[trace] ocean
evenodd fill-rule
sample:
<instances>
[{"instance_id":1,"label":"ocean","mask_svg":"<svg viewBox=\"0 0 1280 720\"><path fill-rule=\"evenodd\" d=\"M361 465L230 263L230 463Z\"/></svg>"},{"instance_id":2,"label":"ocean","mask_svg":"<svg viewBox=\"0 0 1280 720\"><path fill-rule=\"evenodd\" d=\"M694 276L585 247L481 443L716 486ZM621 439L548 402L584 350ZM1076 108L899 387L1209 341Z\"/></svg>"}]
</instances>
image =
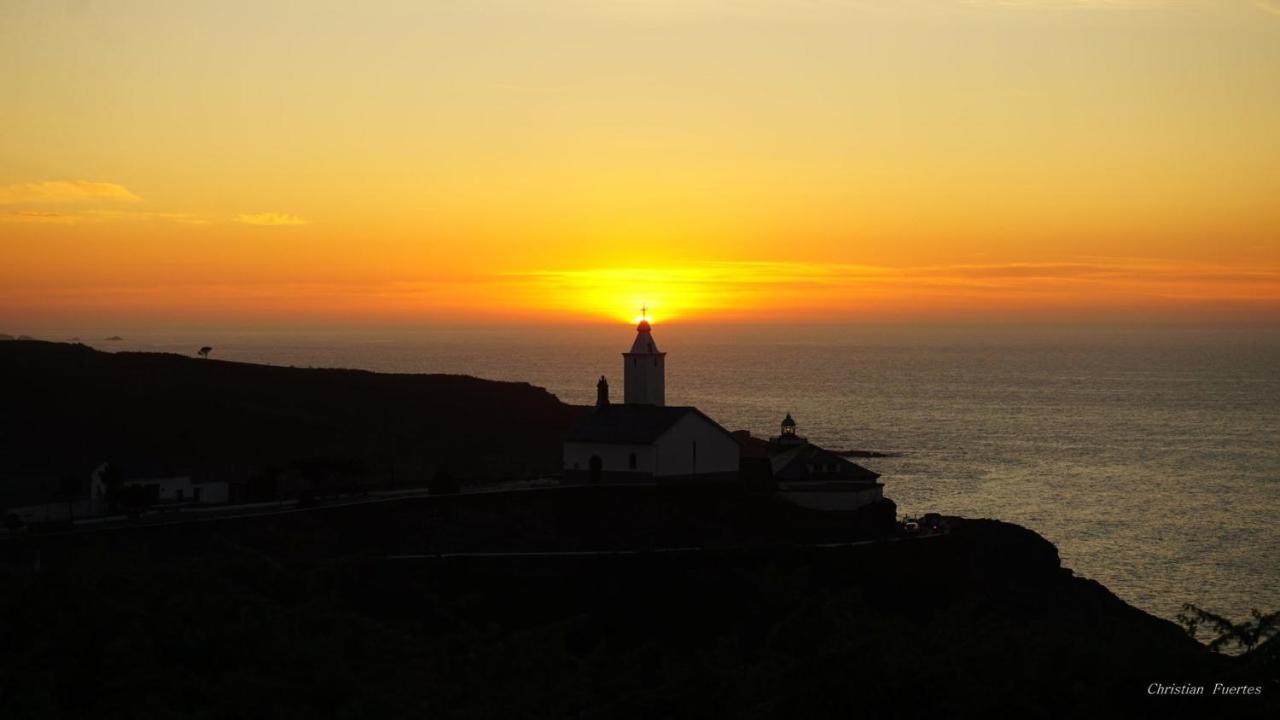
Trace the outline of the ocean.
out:
<instances>
[{"instance_id":1,"label":"ocean","mask_svg":"<svg viewBox=\"0 0 1280 720\"><path fill-rule=\"evenodd\" d=\"M654 326L654 337L667 356L667 403L696 405L727 427L770 436L789 411L812 442L831 448L873 450L897 455L858 461L879 473L903 516L930 512L1002 519L1034 529L1057 545L1066 566L1107 586L1125 601L1170 619L1188 602L1237 619L1253 608L1280 611L1280 329L1249 327L1071 327L1045 328L697 326L674 323ZM396 331L150 333L87 343L103 350L158 350L193 354L201 345L212 345L214 358L305 367L343 367L406 373L459 373L542 385L568 403L593 403L597 378L604 373L621 393L621 353L631 345L634 329L621 324L574 327L447 328Z\"/></svg>"}]
</instances>

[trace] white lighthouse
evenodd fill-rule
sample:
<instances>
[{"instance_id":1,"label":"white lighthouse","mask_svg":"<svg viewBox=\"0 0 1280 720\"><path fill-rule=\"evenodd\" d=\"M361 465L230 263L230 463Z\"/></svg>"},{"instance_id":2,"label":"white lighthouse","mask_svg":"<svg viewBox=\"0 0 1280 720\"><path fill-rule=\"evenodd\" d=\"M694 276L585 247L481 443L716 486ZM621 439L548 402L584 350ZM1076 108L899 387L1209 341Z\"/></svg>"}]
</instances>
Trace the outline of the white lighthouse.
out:
<instances>
[{"instance_id":1,"label":"white lighthouse","mask_svg":"<svg viewBox=\"0 0 1280 720\"><path fill-rule=\"evenodd\" d=\"M658 351L652 336L650 324L646 318L642 318L637 327L637 335L629 352L623 353L624 363L624 403L630 405L644 405L665 406L665 353Z\"/></svg>"}]
</instances>

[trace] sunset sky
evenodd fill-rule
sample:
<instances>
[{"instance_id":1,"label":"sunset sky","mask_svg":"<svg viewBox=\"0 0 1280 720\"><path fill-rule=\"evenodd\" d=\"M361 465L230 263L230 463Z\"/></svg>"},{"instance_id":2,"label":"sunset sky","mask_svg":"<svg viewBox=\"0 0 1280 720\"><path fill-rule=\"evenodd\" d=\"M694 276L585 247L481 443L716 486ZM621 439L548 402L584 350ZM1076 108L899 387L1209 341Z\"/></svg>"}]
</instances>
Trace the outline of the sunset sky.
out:
<instances>
[{"instance_id":1,"label":"sunset sky","mask_svg":"<svg viewBox=\"0 0 1280 720\"><path fill-rule=\"evenodd\" d=\"M461 0L362 2L0 0L0 332L203 324L227 326L623 321L648 302L659 322L849 322L1132 318L1280 321L1280 0Z\"/></svg>"}]
</instances>

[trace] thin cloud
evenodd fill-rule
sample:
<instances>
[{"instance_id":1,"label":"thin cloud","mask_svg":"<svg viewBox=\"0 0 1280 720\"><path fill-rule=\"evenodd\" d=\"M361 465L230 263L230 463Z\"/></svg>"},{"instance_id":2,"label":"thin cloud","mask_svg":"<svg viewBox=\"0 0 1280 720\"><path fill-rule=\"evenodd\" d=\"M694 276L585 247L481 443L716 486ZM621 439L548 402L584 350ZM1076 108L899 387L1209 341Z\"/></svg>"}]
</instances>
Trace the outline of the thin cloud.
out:
<instances>
[{"instance_id":1,"label":"thin cloud","mask_svg":"<svg viewBox=\"0 0 1280 720\"><path fill-rule=\"evenodd\" d=\"M1280 3L1275 0L1254 0L1254 6L1263 12L1276 16L1280 16Z\"/></svg>"},{"instance_id":2,"label":"thin cloud","mask_svg":"<svg viewBox=\"0 0 1280 720\"><path fill-rule=\"evenodd\" d=\"M73 224L127 221L144 222L168 222L191 225L204 225L210 222L205 219L191 214L110 210L92 210L77 212L58 212L28 209L0 213L0 222L19 223Z\"/></svg>"},{"instance_id":3,"label":"thin cloud","mask_svg":"<svg viewBox=\"0 0 1280 720\"><path fill-rule=\"evenodd\" d=\"M139 202L141 198L120 184L77 180L52 181L23 183L0 186L0 204L37 204L89 202L94 201Z\"/></svg>"},{"instance_id":4,"label":"thin cloud","mask_svg":"<svg viewBox=\"0 0 1280 720\"><path fill-rule=\"evenodd\" d=\"M159 212L145 212L105 210L87 212L82 214L83 219L96 221L125 220L170 222L182 224L197 225L205 225L210 223L209 219L187 213Z\"/></svg>"},{"instance_id":5,"label":"thin cloud","mask_svg":"<svg viewBox=\"0 0 1280 720\"><path fill-rule=\"evenodd\" d=\"M1109 10L1131 10L1167 7L1185 6L1193 4L1197 0L960 0L962 4L979 7L1018 9L1086 9ZM1260 11L1280 17L1280 0L1244 0ZM1200 0L1200 4L1211 4L1206 0Z\"/></svg>"},{"instance_id":6,"label":"thin cloud","mask_svg":"<svg viewBox=\"0 0 1280 720\"><path fill-rule=\"evenodd\" d=\"M963 0L965 4L979 6L1017 8L1072 8L1117 9L1155 7L1173 4L1172 0Z\"/></svg>"},{"instance_id":7,"label":"thin cloud","mask_svg":"<svg viewBox=\"0 0 1280 720\"><path fill-rule=\"evenodd\" d=\"M815 322L882 319L1001 318L1265 318L1269 322L1280 316L1280 265L1223 265L1205 262L1077 256L1050 262L893 266L792 262L709 262L662 266L557 270L340 282L280 283L265 280L206 284L144 283L130 286L0 287L0 300L50 312L82 313L89 308L143 316L297 318L323 318L485 319L505 322L521 317L577 321L586 317L629 322L645 304L658 322L712 319L729 322Z\"/></svg>"},{"instance_id":8,"label":"thin cloud","mask_svg":"<svg viewBox=\"0 0 1280 720\"><path fill-rule=\"evenodd\" d=\"M274 212L265 212L261 213L241 214L235 219L238 223L261 226L294 226L308 224L308 221L294 215Z\"/></svg>"},{"instance_id":9,"label":"thin cloud","mask_svg":"<svg viewBox=\"0 0 1280 720\"><path fill-rule=\"evenodd\" d=\"M0 221L12 223L37 223L60 224L71 224L77 222L78 216L74 214L32 210L19 210L0 214Z\"/></svg>"}]
</instances>

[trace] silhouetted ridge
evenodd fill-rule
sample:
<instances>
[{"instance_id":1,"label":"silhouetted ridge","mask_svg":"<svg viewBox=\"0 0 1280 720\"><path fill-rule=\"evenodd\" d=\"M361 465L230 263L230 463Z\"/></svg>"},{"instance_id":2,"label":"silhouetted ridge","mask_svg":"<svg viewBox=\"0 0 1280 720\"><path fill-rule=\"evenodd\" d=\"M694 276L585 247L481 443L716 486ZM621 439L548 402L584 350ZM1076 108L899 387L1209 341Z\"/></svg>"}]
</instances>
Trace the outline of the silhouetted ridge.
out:
<instances>
[{"instance_id":1,"label":"silhouetted ridge","mask_svg":"<svg viewBox=\"0 0 1280 720\"><path fill-rule=\"evenodd\" d=\"M458 477L520 475L558 470L560 436L579 410L560 402L546 390L523 383L489 381L465 376L385 374L354 370L289 368L155 353L103 353L79 344L11 341L0 346L0 381L6 408L0 418L0 473L16 475L79 472L104 459L124 463L157 463L232 478L314 457L341 458L358 463L368 475L396 482L423 483L432 469L445 465Z\"/></svg>"}]
</instances>

